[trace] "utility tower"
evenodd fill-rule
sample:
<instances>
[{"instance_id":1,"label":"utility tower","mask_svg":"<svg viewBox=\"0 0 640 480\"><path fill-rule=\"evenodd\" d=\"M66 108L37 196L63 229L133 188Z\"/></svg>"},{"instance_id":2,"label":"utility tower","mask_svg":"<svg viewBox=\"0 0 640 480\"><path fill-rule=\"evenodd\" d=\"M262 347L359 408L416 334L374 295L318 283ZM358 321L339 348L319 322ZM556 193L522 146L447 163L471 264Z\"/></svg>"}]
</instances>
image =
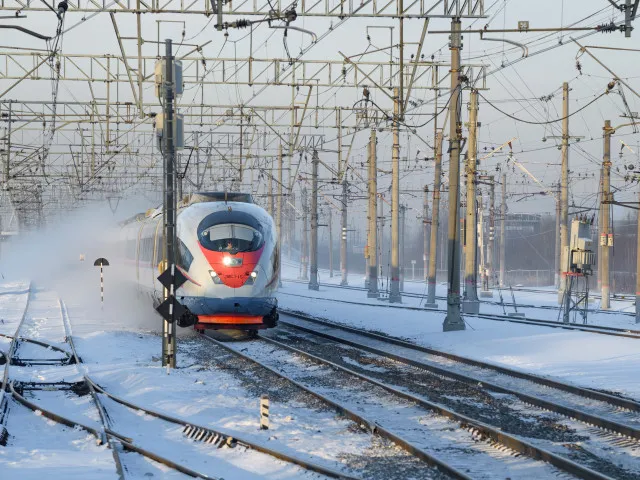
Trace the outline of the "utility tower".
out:
<instances>
[{"instance_id":1,"label":"utility tower","mask_svg":"<svg viewBox=\"0 0 640 480\"><path fill-rule=\"evenodd\" d=\"M435 158L434 181L430 238L430 246L427 284L428 290L425 308L437 309L438 305L435 298L436 292L436 278L438 254L438 233L440 205L442 167L442 155L443 133L441 130L436 132L435 141Z\"/></svg>"},{"instance_id":2,"label":"utility tower","mask_svg":"<svg viewBox=\"0 0 640 480\"><path fill-rule=\"evenodd\" d=\"M312 185L311 208L311 231L310 268L310 277L308 287L311 290L319 290L318 277L318 169L319 159L317 150L314 150L312 158Z\"/></svg>"},{"instance_id":3,"label":"utility tower","mask_svg":"<svg viewBox=\"0 0 640 480\"><path fill-rule=\"evenodd\" d=\"M426 184L423 188L424 193L423 200L423 213L422 217L423 223L423 279L427 284L428 278L428 264L430 245L430 230L429 209L428 204L429 188Z\"/></svg>"},{"instance_id":4,"label":"utility tower","mask_svg":"<svg viewBox=\"0 0 640 480\"><path fill-rule=\"evenodd\" d=\"M501 225L500 238L500 260L499 283L500 287L504 287L506 278L505 276L506 272L506 217L507 213L506 198L506 186L507 178L506 173L502 173L502 178L501 193L502 197L501 210L501 217L500 221Z\"/></svg>"},{"instance_id":5,"label":"utility tower","mask_svg":"<svg viewBox=\"0 0 640 480\"><path fill-rule=\"evenodd\" d=\"M601 280L601 309L610 309L610 256L609 247L613 247L613 234L609 233L610 221L610 203L613 199L610 192L610 188L611 162L610 158L611 136L613 131L610 120L605 120L603 131L603 137L604 141L603 150L603 157L602 198L603 204L601 205L602 213L602 222L600 226L600 243L602 259L601 264L602 272L600 276Z\"/></svg>"},{"instance_id":6,"label":"utility tower","mask_svg":"<svg viewBox=\"0 0 640 480\"><path fill-rule=\"evenodd\" d=\"M400 303L402 300L400 290L400 227L399 209L400 205L399 200L399 159L400 155L399 136L399 105L400 101L397 87L394 91L394 104L393 125L392 168L391 211L391 275L389 303Z\"/></svg>"},{"instance_id":7,"label":"utility tower","mask_svg":"<svg viewBox=\"0 0 640 480\"><path fill-rule=\"evenodd\" d=\"M369 280L367 298L379 298L378 279L377 250L377 167L376 146L377 142L376 131L373 127L371 131L369 145L369 154L368 171L369 175L368 190L369 201L368 208L368 224L369 235L367 247L368 266L369 270L368 275Z\"/></svg>"},{"instance_id":8,"label":"utility tower","mask_svg":"<svg viewBox=\"0 0 640 480\"><path fill-rule=\"evenodd\" d=\"M467 193L466 200L466 225L465 270L465 297L462 305L464 313L478 314L480 304L477 295L477 265L476 260L478 233L477 228L476 170L477 156L477 113L478 107L477 98L477 91L472 89L470 97L469 110L469 142L466 166Z\"/></svg>"},{"instance_id":9,"label":"utility tower","mask_svg":"<svg viewBox=\"0 0 640 480\"><path fill-rule=\"evenodd\" d=\"M459 215L460 197L459 199L461 126L458 109L461 95L460 68L460 52L462 48L461 35L461 23L460 18L452 19L450 40L451 60L450 78L451 84L451 95L449 108L450 116L450 149L449 194L448 255L448 277L447 314L443 323L443 331L465 330L465 324L461 314L460 303L460 244Z\"/></svg>"}]
</instances>

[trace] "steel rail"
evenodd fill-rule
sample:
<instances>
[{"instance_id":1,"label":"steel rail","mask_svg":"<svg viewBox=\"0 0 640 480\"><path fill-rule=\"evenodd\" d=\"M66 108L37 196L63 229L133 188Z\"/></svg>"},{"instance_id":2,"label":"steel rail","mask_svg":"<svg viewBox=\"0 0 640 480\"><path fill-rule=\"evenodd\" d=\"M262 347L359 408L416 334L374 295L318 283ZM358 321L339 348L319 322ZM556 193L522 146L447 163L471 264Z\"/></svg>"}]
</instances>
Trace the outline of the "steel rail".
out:
<instances>
[{"instance_id":1,"label":"steel rail","mask_svg":"<svg viewBox=\"0 0 640 480\"><path fill-rule=\"evenodd\" d=\"M21 404L35 412L39 412L44 416L49 419L72 428L80 428L92 434L97 440L97 444L100 445L104 443L104 437L106 436L107 440L111 437L117 439L118 443L125 449L139 453L146 457L170 467L180 472L193 477L209 480L222 480L195 471L189 468L176 463L159 455L134 445L131 439L119 434L108 428L104 428L104 434L93 428L55 413L27 399L15 390L13 381L9 386L13 397Z\"/></svg>"},{"instance_id":2,"label":"steel rail","mask_svg":"<svg viewBox=\"0 0 640 480\"><path fill-rule=\"evenodd\" d=\"M366 425L370 432L378 435L391 441L411 454L430 465L440 469L458 479L471 480L469 476L436 457L432 455L396 434L378 424L374 421L366 418L352 410L320 393L292 379L271 367L267 366L250 356L234 349L225 344L206 335L203 335L204 338L222 348L266 370L280 378L294 385L301 390L317 398L324 403L331 406L341 415L355 422L359 425Z\"/></svg>"},{"instance_id":3,"label":"steel rail","mask_svg":"<svg viewBox=\"0 0 640 480\"><path fill-rule=\"evenodd\" d=\"M203 439L215 436L229 444L237 442L247 447L260 452L302 467L308 470L334 478L349 480L355 478L326 467L280 452L245 439L238 436L222 432L222 431L199 425L189 421L175 417L144 407L140 406L120 397L108 392L102 387L97 384L89 377L85 377L85 380L90 383L99 393L103 394L116 402L135 410L139 411L171 423L182 425L185 429L185 433L198 431Z\"/></svg>"},{"instance_id":4,"label":"steel rail","mask_svg":"<svg viewBox=\"0 0 640 480\"><path fill-rule=\"evenodd\" d=\"M98 393L102 394L115 401L130 408L150 415L168 422L181 425L185 428L184 433L197 432L203 440L217 436L225 440L230 444L236 441L254 450L302 467L307 470L317 472L332 478L347 480L357 480L356 478L346 475L324 466L289 455L241 438L190 422L135 404L108 392L85 374L83 378L89 389L95 395L94 399L99 402ZM103 423L104 431L108 440L113 437L126 449L134 451L188 475L200 478L210 479L215 478L190 469L135 445L131 440L118 434L109 428ZM67 337L67 341L71 347L72 353L78 364L82 364L76 349L71 330L66 305L60 300L60 306L65 322L65 330Z\"/></svg>"},{"instance_id":5,"label":"steel rail","mask_svg":"<svg viewBox=\"0 0 640 480\"><path fill-rule=\"evenodd\" d=\"M474 429L496 442L531 458L535 460L542 460L568 473L586 480L609 480L609 477L542 448L525 441L489 425L430 401L422 397L403 391L365 375L331 361L265 336L259 336L261 340L298 354L308 359L344 372L385 390L390 393L415 403L438 414L460 423L463 429Z\"/></svg>"},{"instance_id":6,"label":"steel rail","mask_svg":"<svg viewBox=\"0 0 640 480\"><path fill-rule=\"evenodd\" d=\"M340 285L325 283L319 283L320 286L332 288L345 289L367 292L367 288L349 285L344 286ZM635 318L635 313L629 312L606 310L588 310L589 313L596 313L610 315L622 315ZM532 308L558 311L562 307L548 305L516 304L520 308ZM508 307L513 305L513 304L487 300L480 300L481 303L489 305L504 306ZM426 295L413 292L402 292L403 296L422 299L426 299ZM307 284L307 281L295 279L283 279L283 281L292 283ZM635 330L621 329L626 332L638 333L640 336L640 330ZM538 290L529 290L534 293L549 293L548 291ZM591 325L590 328L611 328L616 329L613 327L606 327ZM436 299L442 300L446 300L445 296L436 296ZM402 306L394 306L397 308L406 308ZM408 308L421 308L419 307L405 307ZM517 291L529 291L521 289ZM548 321L552 323L560 323L558 322ZM411 282L409 279L404 282ZM547 320L537 320L546 322ZM288 294L287 292L278 292ZM597 295L593 298L599 298Z\"/></svg>"},{"instance_id":7,"label":"steel rail","mask_svg":"<svg viewBox=\"0 0 640 480\"><path fill-rule=\"evenodd\" d=\"M281 318L279 322L293 328L348 345L441 375L475 385L480 384L487 389L502 393L512 394L524 401L542 408L574 418L578 420L640 440L640 429L555 403L536 396L527 394L481 379L460 373L453 372L445 368L414 360L360 343L285 321ZM416 345L396 338L376 334L351 327L346 327L296 314L291 316L314 323L375 339L382 342L401 346L416 351L446 358L457 362L495 371L510 376L519 378L584 397L600 401L630 410L640 411L640 402L615 396L589 389L567 384L543 377L514 370L484 362L429 348Z\"/></svg>"},{"instance_id":8,"label":"steel rail","mask_svg":"<svg viewBox=\"0 0 640 480\"><path fill-rule=\"evenodd\" d=\"M573 324L567 324L555 321L529 318L513 317L507 315L493 314L464 314L467 316L497 321L504 321L521 324L580 331L591 333L635 339L640 339L640 331L613 327L593 325L585 326ZM432 310L420 307L407 306L387 304L383 303L377 304L338 299L325 298L298 294L287 292L277 292L281 294L303 298L325 300L354 305L401 309L405 310L425 312L434 311ZM367 291L359 287L329 285L332 287ZM527 308L527 306L518 305L521 307ZM402 293L405 296L412 296L407 294ZM281 310L286 312L286 308Z\"/></svg>"},{"instance_id":9,"label":"steel rail","mask_svg":"<svg viewBox=\"0 0 640 480\"><path fill-rule=\"evenodd\" d=\"M4 445L8 438L8 432L6 426L8 410L8 403L6 391L7 391L9 375L9 368L17 347L17 337L26 317L32 292L31 289L31 284L29 284L29 288L24 292L27 296L25 307L15 333L12 337L8 353L2 352L5 362L2 379L2 383L0 387L0 445Z\"/></svg>"}]
</instances>

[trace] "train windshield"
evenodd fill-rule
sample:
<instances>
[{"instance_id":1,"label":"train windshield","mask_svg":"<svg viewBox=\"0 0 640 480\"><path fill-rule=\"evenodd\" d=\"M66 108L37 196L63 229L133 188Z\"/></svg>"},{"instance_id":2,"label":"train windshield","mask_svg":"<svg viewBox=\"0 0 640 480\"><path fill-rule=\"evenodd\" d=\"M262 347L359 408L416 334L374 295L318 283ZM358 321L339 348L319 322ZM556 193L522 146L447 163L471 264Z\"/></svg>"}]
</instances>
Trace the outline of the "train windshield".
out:
<instances>
[{"instance_id":1,"label":"train windshield","mask_svg":"<svg viewBox=\"0 0 640 480\"><path fill-rule=\"evenodd\" d=\"M258 250L263 245L263 236L259 231L249 226L240 224L223 224L212 226L201 231L200 236L200 242L203 247L213 251L234 253L243 252L249 252Z\"/></svg>"}]
</instances>

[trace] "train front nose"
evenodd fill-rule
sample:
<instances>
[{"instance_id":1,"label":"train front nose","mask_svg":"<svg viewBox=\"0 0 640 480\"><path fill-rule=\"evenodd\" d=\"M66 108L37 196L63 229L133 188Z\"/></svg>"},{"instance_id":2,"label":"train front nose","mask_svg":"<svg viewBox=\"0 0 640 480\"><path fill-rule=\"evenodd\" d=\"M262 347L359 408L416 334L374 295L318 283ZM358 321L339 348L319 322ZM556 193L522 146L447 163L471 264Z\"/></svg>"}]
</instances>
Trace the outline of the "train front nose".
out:
<instances>
[{"instance_id":1,"label":"train front nose","mask_svg":"<svg viewBox=\"0 0 640 480\"><path fill-rule=\"evenodd\" d=\"M259 230L248 225L234 224L219 224L205 228L198 232L199 246L210 267L209 274L211 278L213 295L205 299L206 306L198 316L200 328L226 329L231 328L257 329L266 327L264 319L276 311L272 300L256 297L253 285L258 281L261 270L258 265L265 247L263 236Z\"/></svg>"}]
</instances>

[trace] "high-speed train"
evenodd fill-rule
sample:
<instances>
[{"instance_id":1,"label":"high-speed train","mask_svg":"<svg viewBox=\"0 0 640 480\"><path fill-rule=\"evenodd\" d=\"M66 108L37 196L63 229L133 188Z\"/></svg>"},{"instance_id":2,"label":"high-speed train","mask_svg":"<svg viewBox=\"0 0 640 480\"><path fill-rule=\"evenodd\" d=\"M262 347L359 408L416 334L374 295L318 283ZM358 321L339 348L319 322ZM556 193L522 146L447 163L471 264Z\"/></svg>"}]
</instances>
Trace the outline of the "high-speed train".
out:
<instances>
[{"instance_id":1,"label":"high-speed train","mask_svg":"<svg viewBox=\"0 0 640 480\"><path fill-rule=\"evenodd\" d=\"M182 325L193 325L197 330L214 329L246 330L255 334L260 329L274 327L278 320L276 292L279 281L279 248L274 221L266 211L254 203L250 194L226 192L193 193L178 204L177 222L176 266L188 279L176 292L176 299L189 310L178 322ZM140 291L151 296L156 307L163 299L163 288L157 278L162 269L163 249L162 208L157 208L138 215L123 223L121 237L129 276L135 279Z\"/></svg>"}]
</instances>

